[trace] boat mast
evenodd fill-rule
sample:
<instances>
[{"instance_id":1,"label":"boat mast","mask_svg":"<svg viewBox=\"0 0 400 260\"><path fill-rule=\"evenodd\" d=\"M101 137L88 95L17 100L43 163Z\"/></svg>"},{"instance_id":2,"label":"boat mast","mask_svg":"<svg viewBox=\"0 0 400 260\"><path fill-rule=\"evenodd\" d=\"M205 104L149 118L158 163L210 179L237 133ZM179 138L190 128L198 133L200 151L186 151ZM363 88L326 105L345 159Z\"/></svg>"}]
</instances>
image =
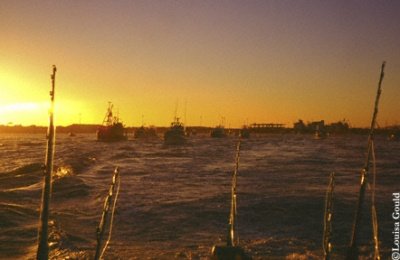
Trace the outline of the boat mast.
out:
<instances>
[{"instance_id":1,"label":"boat mast","mask_svg":"<svg viewBox=\"0 0 400 260\"><path fill-rule=\"evenodd\" d=\"M113 115L112 111L113 107L113 105L109 100L108 104L109 103L108 107L107 112L104 119L103 120L103 125L109 126L112 125L113 119Z\"/></svg>"},{"instance_id":2,"label":"boat mast","mask_svg":"<svg viewBox=\"0 0 400 260\"><path fill-rule=\"evenodd\" d=\"M47 149L46 153L44 179L44 184L42 194L42 200L40 216L40 226L38 232L38 240L37 259L48 259L49 248L48 247L48 230L49 208L50 203L51 193L54 152L55 130L53 121L54 107L55 85L55 81L56 67L57 66L53 65L53 72L51 76L52 83L52 87L50 92L51 102L50 115L50 119L47 136Z\"/></svg>"}]
</instances>

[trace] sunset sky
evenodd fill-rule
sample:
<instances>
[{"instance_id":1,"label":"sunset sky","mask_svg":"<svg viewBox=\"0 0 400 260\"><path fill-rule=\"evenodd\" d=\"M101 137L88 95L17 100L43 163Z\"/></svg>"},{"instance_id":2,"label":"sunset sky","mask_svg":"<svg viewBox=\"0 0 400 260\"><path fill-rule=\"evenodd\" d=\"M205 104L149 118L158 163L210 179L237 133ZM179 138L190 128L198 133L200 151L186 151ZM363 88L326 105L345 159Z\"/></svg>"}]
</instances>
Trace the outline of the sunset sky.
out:
<instances>
[{"instance_id":1,"label":"sunset sky","mask_svg":"<svg viewBox=\"0 0 400 260\"><path fill-rule=\"evenodd\" d=\"M56 86L56 125L66 125L77 123L101 123L109 101L113 102L123 122L130 127L143 124L163 126L169 125L175 112L190 125L215 126L225 117L225 126L238 127L246 123L283 123L290 126L299 119L309 121L325 119L328 123L346 119L351 126L369 126L382 60L387 62L378 121L380 126L400 124L400 1L357 1L275 0L253 1L249 0L211 1L200 0L120 1L87 0L83 1L30 1L0 0L0 124L47 125L52 65L57 65Z\"/></svg>"}]
</instances>

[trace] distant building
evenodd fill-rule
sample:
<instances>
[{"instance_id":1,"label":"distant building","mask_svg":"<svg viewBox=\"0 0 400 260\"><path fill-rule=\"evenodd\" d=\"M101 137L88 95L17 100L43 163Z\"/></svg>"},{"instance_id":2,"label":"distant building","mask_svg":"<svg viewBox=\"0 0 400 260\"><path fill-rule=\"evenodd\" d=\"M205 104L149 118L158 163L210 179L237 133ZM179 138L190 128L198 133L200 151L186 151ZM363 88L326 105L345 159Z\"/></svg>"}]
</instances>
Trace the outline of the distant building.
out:
<instances>
[{"instance_id":1,"label":"distant building","mask_svg":"<svg viewBox=\"0 0 400 260\"><path fill-rule=\"evenodd\" d=\"M322 121L316 121L309 123L308 122L307 128L311 131L324 131L325 129L325 124L324 120L320 120Z\"/></svg>"},{"instance_id":2,"label":"distant building","mask_svg":"<svg viewBox=\"0 0 400 260\"><path fill-rule=\"evenodd\" d=\"M334 133L341 133L345 132L349 130L349 124L344 120L338 122L330 124L328 127L329 128L329 132Z\"/></svg>"},{"instance_id":3,"label":"distant building","mask_svg":"<svg viewBox=\"0 0 400 260\"><path fill-rule=\"evenodd\" d=\"M250 132L259 133L270 133L279 132L283 130L284 130L284 128L285 124L273 123L254 123L249 126L249 128Z\"/></svg>"},{"instance_id":4,"label":"distant building","mask_svg":"<svg viewBox=\"0 0 400 260\"><path fill-rule=\"evenodd\" d=\"M306 125L303 121L303 120L299 119L297 123L296 121L293 128L295 133L313 133L317 132L332 133L343 133L349 131L349 124L344 120L329 124L330 125L326 124L324 120L309 122Z\"/></svg>"},{"instance_id":5,"label":"distant building","mask_svg":"<svg viewBox=\"0 0 400 260\"><path fill-rule=\"evenodd\" d=\"M294 128L295 133L313 133L317 131L325 131L326 129L324 120L311 122L307 123L307 125L302 121L304 120L299 119L297 123L296 121L294 124L293 130Z\"/></svg>"},{"instance_id":6,"label":"distant building","mask_svg":"<svg viewBox=\"0 0 400 260\"><path fill-rule=\"evenodd\" d=\"M302 133L306 131L307 129L306 125L304 124L303 120L299 119L297 123L296 121L294 124L293 130L294 128L295 133Z\"/></svg>"}]
</instances>

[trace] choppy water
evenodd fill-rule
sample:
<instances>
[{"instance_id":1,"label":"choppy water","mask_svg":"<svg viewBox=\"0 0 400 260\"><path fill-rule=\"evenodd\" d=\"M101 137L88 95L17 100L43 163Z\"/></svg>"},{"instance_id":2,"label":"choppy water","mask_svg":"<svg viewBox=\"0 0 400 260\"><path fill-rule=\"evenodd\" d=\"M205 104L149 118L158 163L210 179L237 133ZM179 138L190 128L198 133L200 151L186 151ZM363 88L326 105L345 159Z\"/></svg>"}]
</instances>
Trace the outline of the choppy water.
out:
<instances>
[{"instance_id":1,"label":"choppy water","mask_svg":"<svg viewBox=\"0 0 400 260\"><path fill-rule=\"evenodd\" d=\"M59 169L54 179L51 209L51 258L93 258L96 242L96 228L100 220L104 200L110 184L114 167L119 165L121 174L121 186L117 207L111 243L105 255L106 259L207 259L214 244L225 243L230 197L231 174L234 168L236 138L214 139L206 137L194 137L183 147L165 147L160 139L151 142L131 141L110 144L95 141L95 135L80 135L73 137L58 134L56 144L55 169ZM282 259L286 257L310 259L322 257L321 243L322 239L324 198L330 172L336 171L333 229L334 257L342 258L350 238L350 233L359 185L359 172L365 160L366 136L349 135L318 140L306 135L268 135L243 141L242 146L238 180L238 231L241 245L256 259ZM0 142L0 259L26 259L35 257L42 181L42 166L44 159L46 142L44 135L9 135L1 134ZM393 242L392 193L400 191L400 142L390 142L381 136L376 138L377 168L377 205L381 243L384 259L388 257ZM362 247L367 258L372 249L369 201L365 206L362 239Z\"/></svg>"}]
</instances>

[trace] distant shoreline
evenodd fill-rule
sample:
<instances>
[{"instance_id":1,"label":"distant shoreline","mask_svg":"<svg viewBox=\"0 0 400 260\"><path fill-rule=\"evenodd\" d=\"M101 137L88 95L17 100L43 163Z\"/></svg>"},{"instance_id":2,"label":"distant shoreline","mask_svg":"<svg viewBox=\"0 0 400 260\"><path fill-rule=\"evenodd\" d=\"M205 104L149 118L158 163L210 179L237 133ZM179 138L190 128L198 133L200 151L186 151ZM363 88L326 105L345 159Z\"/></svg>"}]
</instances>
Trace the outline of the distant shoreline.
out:
<instances>
[{"instance_id":1,"label":"distant shoreline","mask_svg":"<svg viewBox=\"0 0 400 260\"><path fill-rule=\"evenodd\" d=\"M46 126L38 126L34 125L28 126L16 125L12 126L4 125L0 125L0 134L4 133L39 134L44 134L48 131ZM57 133L83 133L94 134L97 130L100 125L96 124L73 124L68 126L57 126L56 129ZM270 134L297 133L294 128L283 127L278 129L265 129L261 131L254 129L250 129L250 131L259 134ZM369 129L367 128L350 128L345 131L335 132L331 132L334 134L341 134L352 133L363 134L368 133ZM187 129L192 132L203 133L208 133L214 128L212 127L188 126ZM398 126L391 126L393 127L378 128L374 130L378 134L389 134L395 131L399 131L400 127ZM169 127L158 127L154 126L157 130L158 133L162 133ZM133 133L138 127L126 127L127 133ZM226 128L227 131L231 131L233 133L239 132L241 128ZM313 133L310 131L304 131L299 134L308 134Z\"/></svg>"}]
</instances>

